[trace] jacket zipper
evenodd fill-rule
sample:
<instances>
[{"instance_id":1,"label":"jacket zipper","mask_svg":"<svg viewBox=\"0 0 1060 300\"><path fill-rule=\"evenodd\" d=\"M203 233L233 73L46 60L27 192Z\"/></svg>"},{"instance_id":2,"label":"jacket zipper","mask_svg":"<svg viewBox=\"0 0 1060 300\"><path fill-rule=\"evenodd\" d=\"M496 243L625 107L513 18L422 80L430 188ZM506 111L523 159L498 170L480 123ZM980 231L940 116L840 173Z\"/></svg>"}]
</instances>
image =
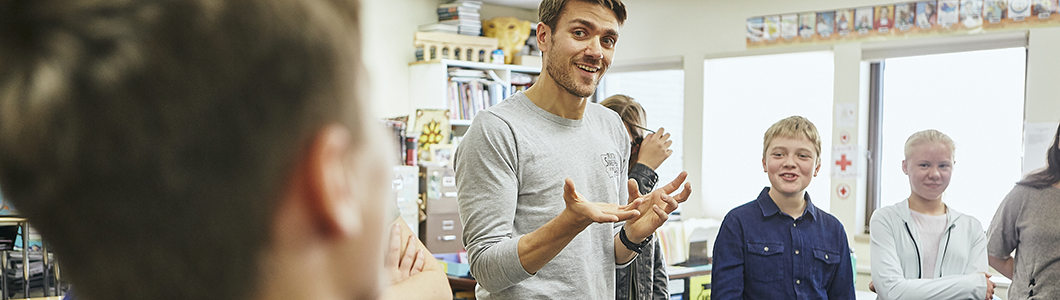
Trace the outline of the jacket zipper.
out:
<instances>
[{"instance_id":1,"label":"jacket zipper","mask_svg":"<svg viewBox=\"0 0 1060 300\"><path fill-rule=\"evenodd\" d=\"M917 256L918 278L918 279L922 279L922 273L921 260L918 247L915 239L912 234L907 222L904 222L905 226L910 237L913 242L914 247L916 251Z\"/></svg>"}]
</instances>

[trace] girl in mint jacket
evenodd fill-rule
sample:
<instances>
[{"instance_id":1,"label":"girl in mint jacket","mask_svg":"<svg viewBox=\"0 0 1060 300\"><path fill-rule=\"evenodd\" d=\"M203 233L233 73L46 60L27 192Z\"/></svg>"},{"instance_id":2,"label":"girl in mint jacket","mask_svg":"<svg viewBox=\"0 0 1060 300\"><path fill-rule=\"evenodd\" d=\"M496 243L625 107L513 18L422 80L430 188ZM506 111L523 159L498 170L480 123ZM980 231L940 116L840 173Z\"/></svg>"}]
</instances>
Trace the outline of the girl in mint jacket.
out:
<instances>
[{"instance_id":1,"label":"girl in mint jacket","mask_svg":"<svg viewBox=\"0 0 1060 300\"><path fill-rule=\"evenodd\" d=\"M878 295L877 299L992 299L995 285L989 280L986 251L987 239L981 223L972 216L963 214L945 205L941 200L942 195L949 183L953 165L954 143L949 137L935 130L925 130L912 135L906 142L903 170L909 177L911 193L908 199L897 204L878 209L872 215L870 224L872 280L870 284Z\"/></svg>"}]
</instances>

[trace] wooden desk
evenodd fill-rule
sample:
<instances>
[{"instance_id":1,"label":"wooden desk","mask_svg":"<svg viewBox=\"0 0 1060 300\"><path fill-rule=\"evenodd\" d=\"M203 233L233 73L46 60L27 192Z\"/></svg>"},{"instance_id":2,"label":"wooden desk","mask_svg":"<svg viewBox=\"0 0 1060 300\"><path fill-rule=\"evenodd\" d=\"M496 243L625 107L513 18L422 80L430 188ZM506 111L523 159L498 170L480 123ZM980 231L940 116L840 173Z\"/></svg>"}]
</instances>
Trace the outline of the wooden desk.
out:
<instances>
[{"instance_id":1,"label":"wooden desk","mask_svg":"<svg viewBox=\"0 0 1060 300\"><path fill-rule=\"evenodd\" d=\"M682 300L690 300L692 296L691 293L691 287L690 283L692 277L707 275L711 274L712 266L710 265L701 265L703 266L687 267L675 267L671 266L666 269L670 280L683 280L684 289L682 293Z\"/></svg>"}]
</instances>

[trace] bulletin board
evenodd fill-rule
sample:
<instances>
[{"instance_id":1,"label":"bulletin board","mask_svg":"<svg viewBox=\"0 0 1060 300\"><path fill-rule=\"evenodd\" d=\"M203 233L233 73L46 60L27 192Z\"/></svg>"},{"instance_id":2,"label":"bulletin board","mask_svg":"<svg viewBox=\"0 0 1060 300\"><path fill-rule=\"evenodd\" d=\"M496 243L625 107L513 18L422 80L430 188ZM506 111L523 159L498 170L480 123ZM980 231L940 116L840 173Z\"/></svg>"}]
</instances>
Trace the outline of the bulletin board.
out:
<instances>
[{"instance_id":1,"label":"bulletin board","mask_svg":"<svg viewBox=\"0 0 1060 300\"><path fill-rule=\"evenodd\" d=\"M1060 26L1060 17L1058 13L1058 0L941 0L897 3L876 6L753 17L747 19L747 48L845 43L849 42L893 40L920 37L968 35L999 31Z\"/></svg>"}]
</instances>

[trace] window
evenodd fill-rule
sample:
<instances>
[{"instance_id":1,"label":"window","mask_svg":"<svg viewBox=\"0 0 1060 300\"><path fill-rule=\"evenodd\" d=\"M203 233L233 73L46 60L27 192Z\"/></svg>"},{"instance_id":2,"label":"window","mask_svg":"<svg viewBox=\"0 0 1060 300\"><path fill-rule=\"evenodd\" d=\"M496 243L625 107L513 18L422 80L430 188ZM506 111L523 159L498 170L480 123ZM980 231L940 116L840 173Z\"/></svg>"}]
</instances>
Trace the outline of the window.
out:
<instances>
[{"instance_id":1,"label":"window","mask_svg":"<svg viewBox=\"0 0 1060 300\"><path fill-rule=\"evenodd\" d=\"M879 206L885 206L900 202L910 195L908 178L901 170L905 141L912 133L927 129L936 129L950 136L956 143L955 162L950 184L942 198L948 206L977 218L987 228L998 205L1021 175L1026 55L1026 48L1012 48L886 59L882 64L883 83L880 111L881 148L879 152Z\"/></svg>"},{"instance_id":2,"label":"window","mask_svg":"<svg viewBox=\"0 0 1060 300\"><path fill-rule=\"evenodd\" d=\"M781 119L794 115L806 117L816 125L822 139L822 163L831 159L834 66L833 52L828 51L746 57L710 59L705 61L704 90L703 185L697 192L703 193L703 207L707 216L720 219L731 209L754 199L763 187L770 185L762 167L763 136L768 127ZM830 208L830 165L824 164L806 190L816 206L826 211Z\"/></svg>"},{"instance_id":3,"label":"window","mask_svg":"<svg viewBox=\"0 0 1060 300\"><path fill-rule=\"evenodd\" d=\"M683 138L684 70L653 70L651 71L641 71L610 73L605 76L602 86L600 101L616 94L623 94L634 98L645 109L647 121L646 127L653 130L663 127L671 136L672 143L670 148L674 152L656 171L659 177L658 187L670 182L684 169L682 156Z\"/></svg>"}]
</instances>

